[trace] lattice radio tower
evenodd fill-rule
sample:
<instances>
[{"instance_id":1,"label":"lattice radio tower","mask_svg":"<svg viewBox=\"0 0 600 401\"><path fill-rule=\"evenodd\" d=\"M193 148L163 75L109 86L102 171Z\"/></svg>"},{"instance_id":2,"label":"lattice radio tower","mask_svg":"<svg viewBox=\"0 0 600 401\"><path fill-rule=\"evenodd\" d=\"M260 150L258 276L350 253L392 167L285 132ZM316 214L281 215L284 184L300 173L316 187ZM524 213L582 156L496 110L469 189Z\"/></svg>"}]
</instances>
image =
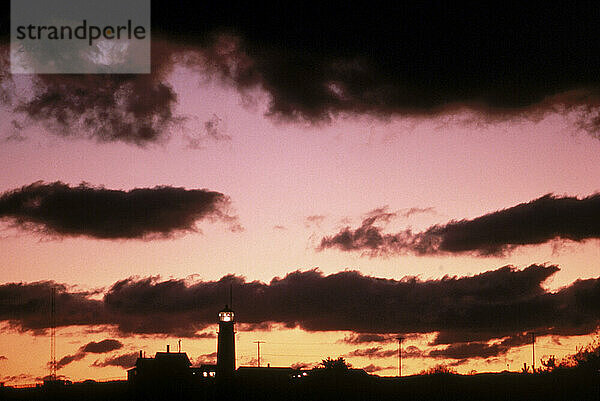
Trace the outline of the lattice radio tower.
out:
<instances>
[{"instance_id":1,"label":"lattice radio tower","mask_svg":"<svg viewBox=\"0 0 600 401\"><path fill-rule=\"evenodd\" d=\"M56 293L56 289L53 285L52 289L51 302L51 344L50 367L50 376L51 380L55 381L57 374L56 351Z\"/></svg>"}]
</instances>

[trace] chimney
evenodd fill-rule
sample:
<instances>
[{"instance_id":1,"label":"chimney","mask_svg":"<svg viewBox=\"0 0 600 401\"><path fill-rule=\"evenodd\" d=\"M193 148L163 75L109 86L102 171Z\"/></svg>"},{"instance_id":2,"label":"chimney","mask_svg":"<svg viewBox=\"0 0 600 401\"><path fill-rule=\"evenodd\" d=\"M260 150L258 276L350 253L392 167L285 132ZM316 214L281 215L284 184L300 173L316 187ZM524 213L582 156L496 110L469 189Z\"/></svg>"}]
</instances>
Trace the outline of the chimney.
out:
<instances>
[{"instance_id":1,"label":"chimney","mask_svg":"<svg viewBox=\"0 0 600 401\"><path fill-rule=\"evenodd\" d=\"M167 353L171 352L170 351L170 347L168 344L166 348Z\"/></svg>"},{"instance_id":2,"label":"chimney","mask_svg":"<svg viewBox=\"0 0 600 401\"><path fill-rule=\"evenodd\" d=\"M143 354L141 353L144 351L140 350L140 356L139 357L140 359L143 358Z\"/></svg>"}]
</instances>

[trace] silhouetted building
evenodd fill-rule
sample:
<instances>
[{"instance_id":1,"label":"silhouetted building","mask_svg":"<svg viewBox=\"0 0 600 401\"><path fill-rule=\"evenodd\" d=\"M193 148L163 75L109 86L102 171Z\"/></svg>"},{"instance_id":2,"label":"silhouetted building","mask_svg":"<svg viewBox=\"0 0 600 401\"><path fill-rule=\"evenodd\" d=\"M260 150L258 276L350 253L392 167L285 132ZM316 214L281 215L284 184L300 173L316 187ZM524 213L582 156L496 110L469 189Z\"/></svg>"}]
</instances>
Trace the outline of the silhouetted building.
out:
<instances>
[{"instance_id":1,"label":"silhouetted building","mask_svg":"<svg viewBox=\"0 0 600 401\"><path fill-rule=\"evenodd\" d=\"M191 367L192 374L196 380L210 380L216 378L217 364L203 364L199 367Z\"/></svg>"},{"instance_id":2,"label":"silhouetted building","mask_svg":"<svg viewBox=\"0 0 600 401\"><path fill-rule=\"evenodd\" d=\"M224 309L219 312L219 326L217 350L217 378L220 380L233 377L235 370L235 343L234 320L234 312L226 305Z\"/></svg>"},{"instance_id":3,"label":"silhouetted building","mask_svg":"<svg viewBox=\"0 0 600 401\"><path fill-rule=\"evenodd\" d=\"M268 384L287 381L299 374L301 374L301 371L287 367L264 367L242 366L237 369L236 376L240 383L246 382L250 382L264 384Z\"/></svg>"},{"instance_id":4,"label":"silhouetted building","mask_svg":"<svg viewBox=\"0 0 600 401\"><path fill-rule=\"evenodd\" d=\"M149 358L143 357L141 351L134 368L128 370L128 381L137 387L145 387L150 388L158 386L165 387L179 387L186 386L191 381L192 375L190 368L191 363L186 353L171 353L167 345L167 352L157 352L154 358Z\"/></svg>"}]
</instances>

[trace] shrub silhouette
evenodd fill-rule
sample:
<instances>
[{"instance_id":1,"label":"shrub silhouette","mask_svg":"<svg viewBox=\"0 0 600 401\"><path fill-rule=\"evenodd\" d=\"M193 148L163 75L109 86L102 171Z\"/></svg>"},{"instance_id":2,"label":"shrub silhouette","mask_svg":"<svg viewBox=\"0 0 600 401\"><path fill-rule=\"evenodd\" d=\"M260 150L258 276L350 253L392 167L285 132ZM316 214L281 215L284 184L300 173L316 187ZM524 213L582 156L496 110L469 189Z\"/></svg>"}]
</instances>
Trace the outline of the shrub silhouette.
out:
<instances>
[{"instance_id":1,"label":"shrub silhouette","mask_svg":"<svg viewBox=\"0 0 600 401\"><path fill-rule=\"evenodd\" d=\"M343 357L338 357L337 359L333 359L330 357L326 358L328 359L323 359L321 363L320 364L320 368L326 369L329 370L347 370L352 366L348 363L347 363Z\"/></svg>"},{"instance_id":2,"label":"shrub silhouette","mask_svg":"<svg viewBox=\"0 0 600 401\"><path fill-rule=\"evenodd\" d=\"M445 364L438 364L434 366L424 370L419 373L419 375L424 375L445 374L457 374L457 371L453 368Z\"/></svg>"},{"instance_id":3,"label":"shrub silhouette","mask_svg":"<svg viewBox=\"0 0 600 401\"><path fill-rule=\"evenodd\" d=\"M600 371L600 335L592 341L592 342L578 350L575 354L565 357L561 363L561 367L572 367L588 371Z\"/></svg>"}]
</instances>

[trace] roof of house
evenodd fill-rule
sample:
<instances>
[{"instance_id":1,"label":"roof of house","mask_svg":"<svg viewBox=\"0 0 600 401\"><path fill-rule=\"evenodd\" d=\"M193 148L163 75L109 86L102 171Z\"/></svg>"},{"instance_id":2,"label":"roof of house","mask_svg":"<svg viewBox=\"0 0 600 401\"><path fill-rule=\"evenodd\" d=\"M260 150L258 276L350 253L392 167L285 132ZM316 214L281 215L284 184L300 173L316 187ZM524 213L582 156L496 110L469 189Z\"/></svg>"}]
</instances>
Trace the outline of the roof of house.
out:
<instances>
[{"instance_id":1,"label":"roof of house","mask_svg":"<svg viewBox=\"0 0 600 401\"><path fill-rule=\"evenodd\" d=\"M154 360L160 362L178 363L183 363L187 366L192 365L186 353L182 353L180 352L176 353L168 352L156 352Z\"/></svg>"}]
</instances>

